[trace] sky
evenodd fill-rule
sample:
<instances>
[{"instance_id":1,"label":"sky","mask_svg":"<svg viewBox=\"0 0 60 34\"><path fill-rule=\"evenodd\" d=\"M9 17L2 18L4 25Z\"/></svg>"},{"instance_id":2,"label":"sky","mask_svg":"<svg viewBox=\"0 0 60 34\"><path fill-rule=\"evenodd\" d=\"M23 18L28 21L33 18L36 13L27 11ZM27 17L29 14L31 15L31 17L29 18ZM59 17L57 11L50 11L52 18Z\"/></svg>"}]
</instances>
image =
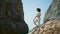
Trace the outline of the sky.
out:
<instances>
[{"instance_id":1,"label":"sky","mask_svg":"<svg viewBox=\"0 0 60 34\"><path fill-rule=\"evenodd\" d=\"M51 3L53 1L51 0L22 0L24 13L24 19L27 24L28 24L29 30L32 30L35 26L33 22L33 20L36 15L36 8L40 8L41 10L41 23L40 21L41 25L43 22L44 16Z\"/></svg>"}]
</instances>

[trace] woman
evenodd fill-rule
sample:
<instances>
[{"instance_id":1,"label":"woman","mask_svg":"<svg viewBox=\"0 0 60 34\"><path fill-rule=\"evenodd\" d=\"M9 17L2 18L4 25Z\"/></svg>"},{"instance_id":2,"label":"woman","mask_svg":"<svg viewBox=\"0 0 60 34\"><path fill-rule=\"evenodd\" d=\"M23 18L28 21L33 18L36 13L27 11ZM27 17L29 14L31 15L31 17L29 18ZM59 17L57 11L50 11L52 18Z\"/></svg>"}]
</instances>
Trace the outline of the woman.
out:
<instances>
[{"instance_id":1,"label":"woman","mask_svg":"<svg viewBox=\"0 0 60 34\"><path fill-rule=\"evenodd\" d=\"M37 14L33 20L33 21L36 26L40 26L40 22L41 10L40 8L37 8ZM37 25L37 23L38 23L38 24Z\"/></svg>"}]
</instances>

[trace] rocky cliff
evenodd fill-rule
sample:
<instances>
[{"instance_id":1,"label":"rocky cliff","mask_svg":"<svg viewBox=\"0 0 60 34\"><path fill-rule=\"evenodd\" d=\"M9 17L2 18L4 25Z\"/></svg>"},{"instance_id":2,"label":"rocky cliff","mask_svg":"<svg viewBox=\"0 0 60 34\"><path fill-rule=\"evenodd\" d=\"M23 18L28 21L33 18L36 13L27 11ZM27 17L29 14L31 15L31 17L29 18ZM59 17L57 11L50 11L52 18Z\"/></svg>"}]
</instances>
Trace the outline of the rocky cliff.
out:
<instances>
[{"instance_id":1,"label":"rocky cliff","mask_svg":"<svg viewBox=\"0 0 60 34\"><path fill-rule=\"evenodd\" d=\"M43 24L38 27L33 28L32 32L29 34L60 34L60 0L53 0L50 6L45 15Z\"/></svg>"},{"instance_id":2,"label":"rocky cliff","mask_svg":"<svg viewBox=\"0 0 60 34\"><path fill-rule=\"evenodd\" d=\"M60 0L53 0L53 1L50 6L45 15L44 19L44 23L45 23L50 20L60 20Z\"/></svg>"},{"instance_id":3,"label":"rocky cliff","mask_svg":"<svg viewBox=\"0 0 60 34\"><path fill-rule=\"evenodd\" d=\"M28 27L24 20L24 14L23 9L23 5L21 0L0 0L0 34L27 34L28 32Z\"/></svg>"}]
</instances>

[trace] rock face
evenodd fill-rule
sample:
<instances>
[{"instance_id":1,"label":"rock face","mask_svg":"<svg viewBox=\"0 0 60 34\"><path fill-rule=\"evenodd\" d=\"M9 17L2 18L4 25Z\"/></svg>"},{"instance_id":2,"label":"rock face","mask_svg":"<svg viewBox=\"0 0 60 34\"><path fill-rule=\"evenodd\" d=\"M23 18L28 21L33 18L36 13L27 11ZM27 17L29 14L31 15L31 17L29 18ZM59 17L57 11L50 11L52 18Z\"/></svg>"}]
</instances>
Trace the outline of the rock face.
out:
<instances>
[{"instance_id":1,"label":"rock face","mask_svg":"<svg viewBox=\"0 0 60 34\"><path fill-rule=\"evenodd\" d=\"M44 23L45 23L50 20L60 20L60 0L53 0L53 1L46 13L44 19Z\"/></svg>"},{"instance_id":2,"label":"rock face","mask_svg":"<svg viewBox=\"0 0 60 34\"><path fill-rule=\"evenodd\" d=\"M49 21L43 26L37 28L37 27L33 29L33 31L29 34L60 34L60 20L53 20Z\"/></svg>"},{"instance_id":3,"label":"rock face","mask_svg":"<svg viewBox=\"0 0 60 34\"><path fill-rule=\"evenodd\" d=\"M53 0L52 4L50 6L45 15L43 24L41 25L39 26L41 27L37 27L33 28L32 32L29 34L60 34L60 0Z\"/></svg>"},{"instance_id":4,"label":"rock face","mask_svg":"<svg viewBox=\"0 0 60 34\"><path fill-rule=\"evenodd\" d=\"M0 34L27 34L28 32L28 27L24 20L24 16L23 7L21 0L0 0Z\"/></svg>"}]
</instances>

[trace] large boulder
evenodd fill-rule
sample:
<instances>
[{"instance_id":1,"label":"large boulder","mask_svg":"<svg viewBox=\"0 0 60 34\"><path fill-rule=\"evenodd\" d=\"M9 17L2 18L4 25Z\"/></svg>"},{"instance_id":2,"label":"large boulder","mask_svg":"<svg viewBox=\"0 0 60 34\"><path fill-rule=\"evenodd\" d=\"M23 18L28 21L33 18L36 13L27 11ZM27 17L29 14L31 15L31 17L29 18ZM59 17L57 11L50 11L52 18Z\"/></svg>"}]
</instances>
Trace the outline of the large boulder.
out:
<instances>
[{"instance_id":1,"label":"large boulder","mask_svg":"<svg viewBox=\"0 0 60 34\"><path fill-rule=\"evenodd\" d=\"M24 18L23 5L21 0L0 0L0 34L27 34L28 32L28 25L25 23Z\"/></svg>"},{"instance_id":2,"label":"large boulder","mask_svg":"<svg viewBox=\"0 0 60 34\"><path fill-rule=\"evenodd\" d=\"M60 20L53 20L46 22L43 26L37 27L34 28L30 34L60 34Z\"/></svg>"}]
</instances>

